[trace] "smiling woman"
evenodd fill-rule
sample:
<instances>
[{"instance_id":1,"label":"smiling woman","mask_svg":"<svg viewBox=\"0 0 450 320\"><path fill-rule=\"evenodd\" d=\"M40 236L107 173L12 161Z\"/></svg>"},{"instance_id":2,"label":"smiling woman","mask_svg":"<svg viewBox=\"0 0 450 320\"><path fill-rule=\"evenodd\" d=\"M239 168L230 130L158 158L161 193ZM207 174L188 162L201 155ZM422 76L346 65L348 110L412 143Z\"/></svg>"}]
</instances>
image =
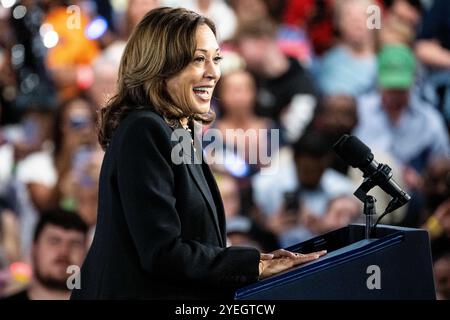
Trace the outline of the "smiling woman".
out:
<instances>
[{"instance_id":1,"label":"smiling woman","mask_svg":"<svg viewBox=\"0 0 450 320\"><path fill-rule=\"evenodd\" d=\"M118 79L118 92L101 111L101 116L99 140L101 145L106 148L120 122L132 111L150 106L172 127L176 127L181 119L186 119L190 117L203 123L210 123L216 118L213 111L209 109L209 101L199 106L192 108L192 102L196 101L193 89L206 85L211 97L213 88L221 75L217 65L220 59L214 25L210 20L195 13L182 9L162 8L153 10L143 18L133 31L126 46L120 65Z\"/></svg>"},{"instance_id":2,"label":"smiling woman","mask_svg":"<svg viewBox=\"0 0 450 320\"><path fill-rule=\"evenodd\" d=\"M214 33L208 25L200 25L196 32L196 36L197 48L195 49L193 62L191 63L177 75L170 78L167 82L167 88L173 101L178 105L188 104L192 113L204 114L210 110L210 104L214 88L220 77L219 63L222 58L220 55L220 50Z\"/></svg>"},{"instance_id":3,"label":"smiling woman","mask_svg":"<svg viewBox=\"0 0 450 320\"><path fill-rule=\"evenodd\" d=\"M96 230L92 245L81 270L81 289L74 289L72 299L124 299L231 298L233 291L239 287L284 270L297 264L315 259L322 253L304 255L278 250L270 254L261 254L257 249L240 247L226 247L225 222L223 205L214 177L206 163L173 163L172 150L179 145L171 139L176 129L186 126L193 127L193 121L208 123L214 121L214 113L209 109L213 91L220 77L219 64L221 59L213 22L193 12L183 9L159 8L148 12L134 30L126 46L119 71L118 93L101 112L99 140L105 151L100 177L98 214ZM193 145L184 146L182 152L193 154Z\"/></svg>"}]
</instances>

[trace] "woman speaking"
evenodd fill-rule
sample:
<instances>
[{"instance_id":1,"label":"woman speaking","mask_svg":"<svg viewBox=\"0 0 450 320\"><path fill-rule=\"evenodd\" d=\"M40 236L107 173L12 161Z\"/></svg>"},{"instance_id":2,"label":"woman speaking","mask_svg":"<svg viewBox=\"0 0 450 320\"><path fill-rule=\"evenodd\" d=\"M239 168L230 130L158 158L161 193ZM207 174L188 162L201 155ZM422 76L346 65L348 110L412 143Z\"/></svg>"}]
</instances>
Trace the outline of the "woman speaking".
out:
<instances>
[{"instance_id":1,"label":"woman speaking","mask_svg":"<svg viewBox=\"0 0 450 320\"><path fill-rule=\"evenodd\" d=\"M221 58L214 25L210 20L194 12L178 8L159 8L149 12L135 28L126 46L119 69L118 92L101 112L99 140L105 151L100 177L98 217L94 240L81 270L81 288L73 290L72 299L181 299L232 298L233 291L237 288L285 270L295 265L316 259L325 253L297 254L281 249L265 255L254 248L226 247L225 222L222 200L212 174L206 162L194 163L173 161L173 148L179 143L171 138L174 131L192 128L194 123L211 123L215 118L210 106L213 90L220 76L219 63ZM194 151L194 146L189 143L187 153Z\"/></svg>"}]
</instances>

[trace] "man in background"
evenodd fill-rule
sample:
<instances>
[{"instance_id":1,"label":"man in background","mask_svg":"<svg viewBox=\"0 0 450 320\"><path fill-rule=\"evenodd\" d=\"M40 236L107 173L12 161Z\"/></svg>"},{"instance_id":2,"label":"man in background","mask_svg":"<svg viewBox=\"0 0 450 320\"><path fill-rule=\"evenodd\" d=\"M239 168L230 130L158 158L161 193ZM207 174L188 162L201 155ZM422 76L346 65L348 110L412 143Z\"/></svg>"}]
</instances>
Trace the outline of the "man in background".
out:
<instances>
[{"instance_id":1,"label":"man in background","mask_svg":"<svg viewBox=\"0 0 450 320\"><path fill-rule=\"evenodd\" d=\"M8 300L68 300L71 293L67 285L67 280L71 273L68 273L68 267L72 265L80 267L86 254L87 226L77 214L60 210L43 213L35 230L32 254L33 274L29 286L25 289L5 299Z\"/></svg>"}]
</instances>

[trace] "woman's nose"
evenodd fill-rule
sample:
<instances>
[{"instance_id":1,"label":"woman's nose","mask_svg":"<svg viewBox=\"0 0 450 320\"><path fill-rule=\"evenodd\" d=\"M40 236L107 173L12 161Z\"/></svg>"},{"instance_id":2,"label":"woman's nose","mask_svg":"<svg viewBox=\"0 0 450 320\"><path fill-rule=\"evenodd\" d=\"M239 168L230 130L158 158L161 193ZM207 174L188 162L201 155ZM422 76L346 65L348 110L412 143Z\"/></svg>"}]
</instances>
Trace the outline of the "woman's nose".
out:
<instances>
[{"instance_id":1,"label":"woman's nose","mask_svg":"<svg viewBox=\"0 0 450 320\"><path fill-rule=\"evenodd\" d=\"M219 65L213 62L210 62L206 64L205 77L216 81L219 79L221 74Z\"/></svg>"}]
</instances>

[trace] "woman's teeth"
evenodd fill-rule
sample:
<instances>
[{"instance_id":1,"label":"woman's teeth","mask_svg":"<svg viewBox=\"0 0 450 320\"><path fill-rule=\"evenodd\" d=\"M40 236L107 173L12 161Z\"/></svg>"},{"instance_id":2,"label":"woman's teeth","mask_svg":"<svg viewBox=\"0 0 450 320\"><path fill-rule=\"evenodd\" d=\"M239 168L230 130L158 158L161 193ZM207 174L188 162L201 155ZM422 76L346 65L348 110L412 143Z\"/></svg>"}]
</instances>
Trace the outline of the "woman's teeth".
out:
<instances>
[{"instance_id":1,"label":"woman's teeth","mask_svg":"<svg viewBox=\"0 0 450 320\"><path fill-rule=\"evenodd\" d=\"M210 96L210 88L204 87L197 87L193 89L194 93L194 94L203 99L208 99Z\"/></svg>"}]
</instances>

